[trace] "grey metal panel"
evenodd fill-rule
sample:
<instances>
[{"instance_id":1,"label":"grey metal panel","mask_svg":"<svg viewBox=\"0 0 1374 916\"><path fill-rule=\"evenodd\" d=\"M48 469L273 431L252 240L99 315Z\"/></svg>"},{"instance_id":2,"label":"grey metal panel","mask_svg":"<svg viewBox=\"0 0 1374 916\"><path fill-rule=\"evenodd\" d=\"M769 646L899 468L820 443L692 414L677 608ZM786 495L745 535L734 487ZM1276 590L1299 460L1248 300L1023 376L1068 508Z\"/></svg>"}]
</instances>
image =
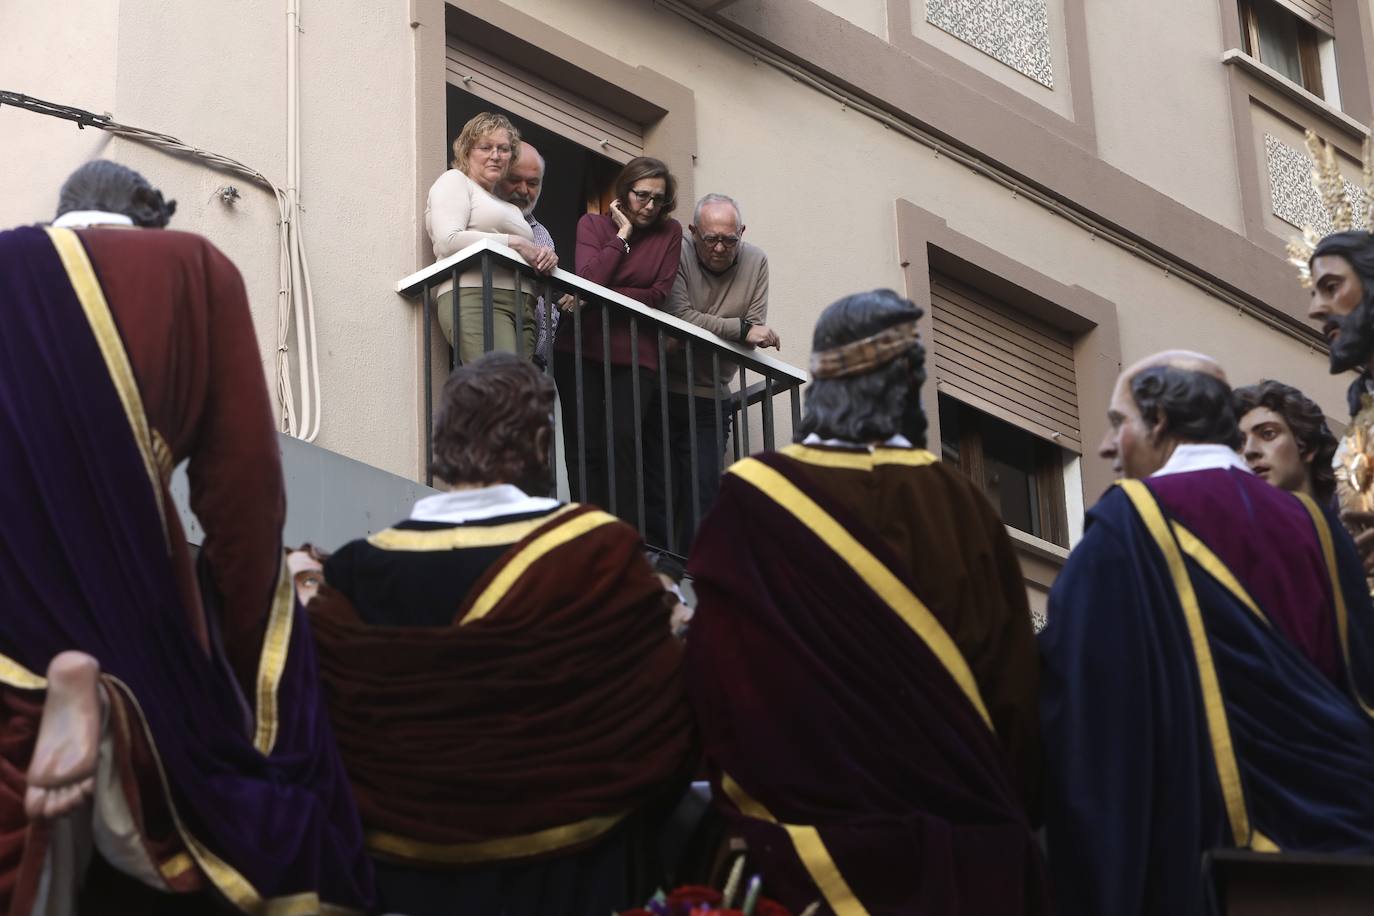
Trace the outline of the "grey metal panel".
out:
<instances>
[{"instance_id":1,"label":"grey metal panel","mask_svg":"<svg viewBox=\"0 0 1374 916\"><path fill-rule=\"evenodd\" d=\"M287 491L287 519L282 543L293 546L308 542L331 552L350 540L366 536L407 517L415 500L440 491L283 434L278 434ZM189 509L189 487L184 463L174 473L171 484L172 495L190 543L200 546L205 532Z\"/></svg>"}]
</instances>

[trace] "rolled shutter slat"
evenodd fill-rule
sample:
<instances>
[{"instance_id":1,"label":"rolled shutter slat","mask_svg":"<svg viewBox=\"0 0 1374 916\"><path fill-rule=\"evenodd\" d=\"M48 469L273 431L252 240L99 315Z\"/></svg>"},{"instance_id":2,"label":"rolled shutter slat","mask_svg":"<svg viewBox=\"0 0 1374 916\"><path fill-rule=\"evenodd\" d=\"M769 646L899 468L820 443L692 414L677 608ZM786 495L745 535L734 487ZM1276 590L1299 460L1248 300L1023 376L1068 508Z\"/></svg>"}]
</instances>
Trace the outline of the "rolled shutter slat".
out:
<instances>
[{"instance_id":1,"label":"rolled shutter slat","mask_svg":"<svg viewBox=\"0 0 1374 916\"><path fill-rule=\"evenodd\" d=\"M1331 0L1275 0L1282 6L1286 8L1305 21L1310 23L1328 35L1334 35L1334 18Z\"/></svg>"},{"instance_id":2,"label":"rolled shutter slat","mask_svg":"<svg viewBox=\"0 0 1374 916\"><path fill-rule=\"evenodd\" d=\"M447 69L449 82L482 99L561 135L592 151L623 163L643 154L643 127L554 85L516 65L449 35L447 41Z\"/></svg>"},{"instance_id":3,"label":"rolled shutter slat","mask_svg":"<svg viewBox=\"0 0 1374 916\"><path fill-rule=\"evenodd\" d=\"M1037 436L1073 451L1082 451L1072 340L1067 333L1026 315L953 278L935 273L931 279L933 331L933 372L941 392Z\"/></svg>"}]
</instances>

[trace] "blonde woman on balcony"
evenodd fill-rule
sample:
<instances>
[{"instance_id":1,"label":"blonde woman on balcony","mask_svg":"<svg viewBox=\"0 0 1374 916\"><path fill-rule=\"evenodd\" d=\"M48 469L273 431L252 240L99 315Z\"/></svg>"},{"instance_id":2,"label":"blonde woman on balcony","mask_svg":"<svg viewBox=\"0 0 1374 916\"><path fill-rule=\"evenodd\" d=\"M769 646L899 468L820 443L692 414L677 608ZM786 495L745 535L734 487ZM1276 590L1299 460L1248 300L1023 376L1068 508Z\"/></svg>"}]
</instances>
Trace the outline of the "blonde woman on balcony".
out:
<instances>
[{"instance_id":1,"label":"blonde woman on balcony","mask_svg":"<svg viewBox=\"0 0 1374 916\"><path fill-rule=\"evenodd\" d=\"M518 159L521 135L505 115L483 112L468 121L453 144L453 167L438 178L427 195L426 224L438 261L486 238L513 249L540 274L548 274L558 266L554 249L536 245L529 225L517 207L496 197L492 191ZM493 350L533 355L536 335L534 282L526 280L517 301L515 270L493 263ZM459 276L459 328L453 329L452 281L438 287L437 306L440 326L449 344L456 347L461 364L473 361L484 352L482 270L475 262ZM523 340L517 341L517 314L523 313Z\"/></svg>"}]
</instances>

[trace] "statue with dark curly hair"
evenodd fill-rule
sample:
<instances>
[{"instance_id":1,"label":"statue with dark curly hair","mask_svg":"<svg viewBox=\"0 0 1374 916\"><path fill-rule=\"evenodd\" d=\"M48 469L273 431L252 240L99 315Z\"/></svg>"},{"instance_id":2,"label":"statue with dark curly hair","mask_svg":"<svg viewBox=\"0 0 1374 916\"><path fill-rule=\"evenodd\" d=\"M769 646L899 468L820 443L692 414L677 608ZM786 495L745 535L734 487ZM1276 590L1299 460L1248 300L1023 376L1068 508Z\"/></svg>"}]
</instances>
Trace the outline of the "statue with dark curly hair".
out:
<instances>
[{"instance_id":1,"label":"statue with dark curly hair","mask_svg":"<svg viewBox=\"0 0 1374 916\"><path fill-rule=\"evenodd\" d=\"M146 228L166 228L176 209L176 202L168 200L137 171L109 160L94 160L81 166L70 175L61 188L54 226L80 226L126 224Z\"/></svg>"},{"instance_id":2,"label":"statue with dark curly hair","mask_svg":"<svg viewBox=\"0 0 1374 916\"><path fill-rule=\"evenodd\" d=\"M1335 476L1332 464L1338 441L1327 424L1321 407L1296 388L1274 380L1263 380L1257 384L1234 389L1233 399L1243 441L1241 452L1252 471L1269 482L1285 490L1304 493L1324 505L1330 505L1335 492Z\"/></svg>"},{"instance_id":3,"label":"statue with dark curly hair","mask_svg":"<svg viewBox=\"0 0 1374 916\"><path fill-rule=\"evenodd\" d=\"M309 606L332 721L376 866L379 908L419 915L463 912L523 914L615 912L644 900L664 877L631 867L660 824L663 807L690 778L696 755L681 675L681 649L671 635L663 585L650 569L636 531L604 511L548 499L553 384L526 360L498 351L456 369L445 384L435 426L433 469L450 490L418 500L408 519L343 547L324 563L326 583Z\"/></svg>"},{"instance_id":4,"label":"statue with dark curly hair","mask_svg":"<svg viewBox=\"0 0 1374 916\"><path fill-rule=\"evenodd\" d=\"M1025 587L1007 531L977 486L924 449L922 309L889 289L848 295L824 310L816 326L801 443L738 462L724 476L719 497L700 528L689 565L699 601L687 643L690 691L723 809L748 839L766 873L770 893L797 912L822 896L834 912L905 912L917 898L942 911L1019 914L1048 912L1042 865L1030 828L1039 797L1038 663ZM803 842L799 829L819 835L820 842Z\"/></svg>"}]
</instances>

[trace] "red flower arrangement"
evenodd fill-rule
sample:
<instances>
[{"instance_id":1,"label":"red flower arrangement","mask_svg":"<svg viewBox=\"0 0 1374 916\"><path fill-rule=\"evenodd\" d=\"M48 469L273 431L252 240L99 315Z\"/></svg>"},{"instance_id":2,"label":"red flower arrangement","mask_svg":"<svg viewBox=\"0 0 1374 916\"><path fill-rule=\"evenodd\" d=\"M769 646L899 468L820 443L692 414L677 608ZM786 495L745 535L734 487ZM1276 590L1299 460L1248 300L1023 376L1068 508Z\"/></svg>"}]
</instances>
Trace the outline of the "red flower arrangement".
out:
<instances>
[{"instance_id":1,"label":"red flower arrangement","mask_svg":"<svg viewBox=\"0 0 1374 916\"><path fill-rule=\"evenodd\" d=\"M660 893L645 907L623 911L619 916L718 916L793 916L790 910L773 900L757 896L749 910L734 908L722 908L723 898L722 892L710 887L701 885L684 885L665 895Z\"/></svg>"}]
</instances>

